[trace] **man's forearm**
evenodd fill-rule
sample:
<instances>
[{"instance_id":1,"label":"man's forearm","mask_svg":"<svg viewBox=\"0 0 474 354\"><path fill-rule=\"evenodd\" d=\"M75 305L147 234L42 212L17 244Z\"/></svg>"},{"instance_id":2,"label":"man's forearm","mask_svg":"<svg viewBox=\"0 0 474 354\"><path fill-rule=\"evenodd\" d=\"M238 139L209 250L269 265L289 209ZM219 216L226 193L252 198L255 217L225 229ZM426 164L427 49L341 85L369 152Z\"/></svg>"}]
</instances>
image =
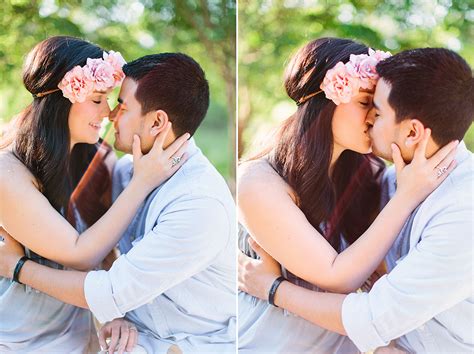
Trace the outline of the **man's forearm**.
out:
<instances>
[{"instance_id":1,"label":"man's forearm","mask_svg":"<svg viewBox=\"0 0 474 354\"><path fill-rule=\"evenodd\" d=\"M21 269L19 279L21 283L28 285L63 302L77 306L77 307L88 308L84 293L84 283L87 273L85 272L60 270L51 268L36 263L32 261L27 261Z\"/></svg>"},{"instance_id":2,"label":"man's forearm","mask_svg":"<svg viewBox=\"0 0 474 354\"><path fill-rule=\"evenodd\" d=\"M276 292L275 301L276 305L289 311L315 324L334 332L344 335L346 334L342 321L342 305L346 295L339 294L325 293L313 291L307 289L293 284L285 280L279 287Z\"/></svg>"}]
</instances>

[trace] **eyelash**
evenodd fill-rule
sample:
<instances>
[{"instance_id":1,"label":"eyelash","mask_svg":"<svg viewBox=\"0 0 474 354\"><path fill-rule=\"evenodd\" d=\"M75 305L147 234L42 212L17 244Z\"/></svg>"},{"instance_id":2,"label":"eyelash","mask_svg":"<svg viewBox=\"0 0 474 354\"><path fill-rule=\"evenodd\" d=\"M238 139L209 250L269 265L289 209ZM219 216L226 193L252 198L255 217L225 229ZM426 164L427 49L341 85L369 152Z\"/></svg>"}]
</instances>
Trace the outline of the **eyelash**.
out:
<instances>
[{"instance_id":1,"label":"eyelash","mask_svg":"<svg viewBox=\"0 0 474 354\"><path fill-rule=\"evenodd\" d=\"M360 104L364 106L368 106L370 104L367 102L359 102Z\"/></svg>"},{"instance_id":2,"label":"eyelash","mask_svg":"<svg viewBox=\"0 0 474 354\"><path fill-rule=\"evenodd\" d=\"M102 102L100 101L94 101L94 100L92 101L96 104L100 104Z\"/></svg>"}]
</instances>

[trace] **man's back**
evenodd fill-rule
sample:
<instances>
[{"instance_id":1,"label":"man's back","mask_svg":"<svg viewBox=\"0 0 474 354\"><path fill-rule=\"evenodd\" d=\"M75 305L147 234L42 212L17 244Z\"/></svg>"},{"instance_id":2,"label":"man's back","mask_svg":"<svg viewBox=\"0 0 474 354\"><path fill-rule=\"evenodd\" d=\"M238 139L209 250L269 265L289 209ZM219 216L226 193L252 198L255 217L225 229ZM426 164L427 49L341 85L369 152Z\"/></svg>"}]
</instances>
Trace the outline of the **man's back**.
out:
<instances>
[{"instance_id":1,"label":"man's back","mask_svg":"<svg viewBox=\"0 0 474 354\"><path fill-rule=\"evenodd\" d=\"M471 352L474 348L474 338L471 330L474 319L474 301L472 285L473 273L473 203L474 167L473 156L462 143L458 148L456 159L458 166L441 186L430 195L411 215L388 254L386 258L389 274L376 284L371 292L371 300L381 300L380 304L374 304L374 308L380 308L384 313L378 320L387 322L377 327L382 336L401 336L397 342L406 349L416 352ZM394 191L395 174L392 168L387 173L384 186L390 196ZM385 304L383 299L388 300Z\"/></svg>"},{"instance_id":2,"label":"man's back","mask_svg":"<svg viewBox=\"0 0 474 354\"><path fill-rule=\"evenodd\" d=\"M190 158L176 174L150 194L120 242L120 248L123 255L117 260L109 273L112 280L116 274L114 300L120 312L127 313L126 318L136 324L140 332L140 344L151 352L165 351L171 343L176 343L184 352L201 350L220 352L235 351L235 229L235 205L225 181L192 142L188 150ZM131 177L131 161L126 159L118 162L115 172L114 191L115 196Z\"/></svg>"}]
</instances>

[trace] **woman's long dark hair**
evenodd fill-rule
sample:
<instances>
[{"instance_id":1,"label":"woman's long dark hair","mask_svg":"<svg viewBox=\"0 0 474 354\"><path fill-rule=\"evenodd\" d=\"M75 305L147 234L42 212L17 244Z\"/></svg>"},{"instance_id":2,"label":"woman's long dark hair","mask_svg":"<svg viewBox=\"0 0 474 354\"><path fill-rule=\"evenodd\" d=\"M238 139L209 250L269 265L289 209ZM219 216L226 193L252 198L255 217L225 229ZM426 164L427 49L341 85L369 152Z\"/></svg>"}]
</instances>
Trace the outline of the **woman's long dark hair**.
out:
<instances>
[{"instance_id":1,"label":"woman's long dark hair","mask_svg":"<svg viewBox=\"0 0 474 354\"><path fill-rule=\"evenodd\" d=\"M341 235L350 243L354 242L370 225L380 209L380 185L377 180L384 166L383 162L372 154L366 155L347 150L343 152L333 167L332 175L329 171L333 148L332 118L336 107L335 103L325 97L324 93L320 93L298 106L298 110L281 125L275 144L268 155L270 164L295 192L298 205L312 226L322 233L337 251L341 250ZM289 63L285 75L285 86L288 96L297 102L303 97L319 91L326 72L340 62L348 62L351 54L368 54L368 47L346 39L322 38L309 43L299 50ZM324 222L326 227L321 227Z\"/></svg>"},{"instance_id":2,"label":"woman's long dark hair","mask_svg":"<svg viewBox=\"0 0 474 354\"><path fill-rule=\"evenodd\" d=\"M96 45L74 37L56 36L40 42L27 56L23 71L23 84L33 96L33 101L16 119L13 136L13 153L29 170L39 184L40 190L56 210L64 214L75 227L75 218L69 205L73 202L83 221L90 226L104 214L111 199L103 197L104 191L110 190L111 178L104 160L111 150L107 145L76 144L70 152L70 137L68 118L72 103L58 91L39 98L35 94L55 89L66 73L77 65L85 66L87 58L102 58L103 50ZM81 193L76 193L76 198L71 201L71 195L94 158L96 159L96 169L89 174L87 181L88 187L101 191L101 194L83 187ZM3 148L9 142L3 142Z\"/></svg>"}]
</instances>

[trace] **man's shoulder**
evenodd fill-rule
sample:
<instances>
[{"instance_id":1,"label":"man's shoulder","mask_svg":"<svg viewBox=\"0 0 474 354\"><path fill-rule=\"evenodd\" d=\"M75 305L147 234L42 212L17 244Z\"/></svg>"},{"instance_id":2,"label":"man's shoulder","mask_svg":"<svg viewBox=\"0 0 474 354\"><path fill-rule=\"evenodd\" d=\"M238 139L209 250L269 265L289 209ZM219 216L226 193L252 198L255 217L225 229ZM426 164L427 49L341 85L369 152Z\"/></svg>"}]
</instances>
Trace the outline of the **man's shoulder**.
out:
<instances>
[{"instance_id":1,"label":"man's shoulder","mask_svg":"<svg viewBox=\"0 0 474 354\"><path fill-rule=\"evenodd\" d=\"M162 187L163 194L168 193L178 196L183 195L190 195L215 198L219 199L222 197L230 196L229 188L224 178L204 155L199 152L191 157Z\"/></svg>"}]
</instances>

